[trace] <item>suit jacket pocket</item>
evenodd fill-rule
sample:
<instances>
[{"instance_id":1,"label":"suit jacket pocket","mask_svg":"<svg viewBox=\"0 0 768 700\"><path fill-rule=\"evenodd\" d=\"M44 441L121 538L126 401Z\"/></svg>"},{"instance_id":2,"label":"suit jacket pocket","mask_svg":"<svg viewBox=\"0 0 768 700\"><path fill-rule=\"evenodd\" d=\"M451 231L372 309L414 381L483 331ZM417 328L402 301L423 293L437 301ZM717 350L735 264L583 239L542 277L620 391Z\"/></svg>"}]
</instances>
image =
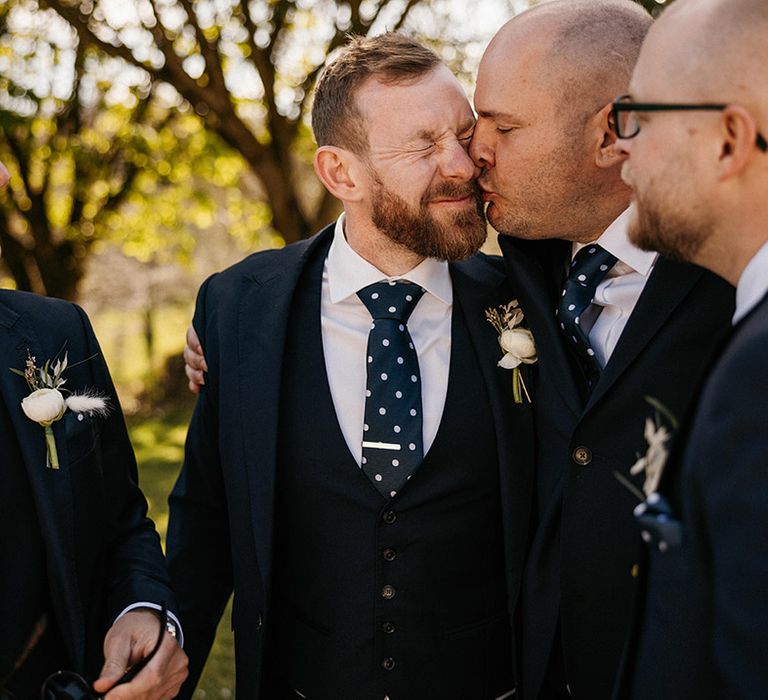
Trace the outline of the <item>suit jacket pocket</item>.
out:
<instances>
[{"instance_id":1,"label":"suit jacket pocket","mask_svg":"<svg viewBox=\"0 0 768 700\"><path fill-rule=\"evenodd\" d=\"M97 445L102 422L101 418L81 413L74 413L69 411L62 417L66 441L68 464L71 466L91 454Z\"/></svg>"}]
</instances>

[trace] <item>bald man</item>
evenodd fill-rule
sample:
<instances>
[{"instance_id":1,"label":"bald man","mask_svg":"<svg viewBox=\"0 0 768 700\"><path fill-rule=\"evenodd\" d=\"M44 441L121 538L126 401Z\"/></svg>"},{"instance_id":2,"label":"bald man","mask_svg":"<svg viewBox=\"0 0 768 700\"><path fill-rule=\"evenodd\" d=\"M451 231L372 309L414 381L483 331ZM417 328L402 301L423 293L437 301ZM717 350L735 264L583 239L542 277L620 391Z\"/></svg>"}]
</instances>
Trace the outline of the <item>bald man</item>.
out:
<instances>
[{"instance_id":1,"label":"bald man","mask_svg":"<svg viewBox=\"0 0 768 700\"><path fill-rule=\"evenodd\" d=\"M635 663L629 665L619 696L650 700L665 698L764 698L768 692L768 539L768 369L765 362L768 337L768 148L765 137L768 129L768 4L763 0L680 0L665 13L643 47L627 96L616 107L622 149L629 156L623 174L637 194L638 212L629 229L633 240L645 248L660 250L707 267L736 287L736 309L731 336L716 362L710 368L694 416L663 473L658 499L641 514L650 550L650 566L641 621L634 640Z\"/></svg>"},{"instance_id":2,"label":"bald man","mask_svg":"<svg viewBox=\"0 0 768 700\"><path fill-rule=\"evenodd\" d=\"M630 467L646 449L643 431L646 418L655 412L645 397L654 397L679 418L684 417L733 311L733 292L711 273L637 249L626 236L631 191L619 177L624 156L617 148L610 103L616 95L626 92L631 72L651 19L642 8L628 0L592 0L588 3L555 0L516 16L498 32L482 57L474 100L478 121L469 152L483 171L479 181L486 194L488 221L502 233L500 242L513 284L541 354L533 400L537 421L537 526L527 563L522 598L519 691L523 700L573 697L588 700L609 698L631 622L642 548L633 513L643 476L629 474Z\"/></svg>"}]
</instances>

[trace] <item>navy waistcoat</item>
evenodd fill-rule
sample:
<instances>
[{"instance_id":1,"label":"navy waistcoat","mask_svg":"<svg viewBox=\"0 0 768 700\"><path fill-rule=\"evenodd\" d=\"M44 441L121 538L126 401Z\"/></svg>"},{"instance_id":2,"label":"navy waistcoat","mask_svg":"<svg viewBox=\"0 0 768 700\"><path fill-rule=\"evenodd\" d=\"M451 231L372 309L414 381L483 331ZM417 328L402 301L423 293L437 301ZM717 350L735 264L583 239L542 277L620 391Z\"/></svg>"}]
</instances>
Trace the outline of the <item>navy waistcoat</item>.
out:
<instances>
[{"instance_id":1,"label":"navy waistcoat","mask_svg":"<svg viewBox=\"0 0 768 700\"><path fill-rule=\"evenodd\" d=\"M324 363L320 320L321 258L309 264L294 298L284 364L275 503L275 538L271 603L267 618L266 681L291 686L313 700L422 700L428 697L459 700L495 698L513 688L510 631L506 596L496 439L490 405L474 349L458 306L454 306L449 386L439 431L421 466L394 499L386 500L368 480L350 454L336 419Z\"/></svg>"}]
</instances>

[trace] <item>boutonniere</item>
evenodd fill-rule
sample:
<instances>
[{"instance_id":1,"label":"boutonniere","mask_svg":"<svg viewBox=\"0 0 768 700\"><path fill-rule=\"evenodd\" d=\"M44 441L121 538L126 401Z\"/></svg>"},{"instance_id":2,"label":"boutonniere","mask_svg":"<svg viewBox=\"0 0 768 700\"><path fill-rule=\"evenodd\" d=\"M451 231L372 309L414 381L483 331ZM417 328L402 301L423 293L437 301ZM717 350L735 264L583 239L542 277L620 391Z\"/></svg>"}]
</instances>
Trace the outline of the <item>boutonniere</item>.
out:
<instances>
[{"instance_id":1,"label":"boutonniere","mask_svg":"<svg viewBox=\"0 0 768 700\"><path fill-rule=\"evenodd\" d=\"M678 422L673 413L655 398L646 396L645 400L654 408L654 415L646 418L644 429L644 437L647 447L645 454L637 456L637 460L630 468L629 473L633 476L644 473L645 477L642 492L635 487L629 480L618 472L614 472L615 476L642 501L656 493L665 466L669 456L667 445L673 433L678 427ZM669 423L669 427L665 424L665 420Z\"/></svg>"},{"instance_id":2,"label":"boutonniere","mask_svg":"<svg viewBox=\"0 0 768 700\"><path fill-rule=\"evenodd\" d=\"M67 409L80 413L98 414L106 417L109 410L108 400L92 392L72 393L63 387L67 380L63 377L65 370L77 365L69 365L67 353L61 360L47 360L41 368L36 365L36 359L28 352L24 371L10 367L12 372L23 377L26 381L31 393L22 400L21 407L26 416L43 427L47 448L47 466L55 470L60 467L54 433L52 427L54 423L62 418ZM71 394L64 398L64 392Z\"/></svg>"},{"instance_id":3,"label":"boutonniere","mask_svg":"<svg viewBox=\"0 0 768 700\"><path fill-rule=\"evenodd\" d=\"M530 330L520 327L524 319L524 314L517 300L513 300L508 303L497 308L490 308L485 311L485 317L493 326L499 334L498 342L504 354L498 363L499 367L513 370L513 394L515 403L520 404L524 395L530 404L530 395L525 385L520 368L520 364L534 364L538 360L534 337Z\"/></svg>"},{"instance_id":4,"label":"boutonniere","mask_svg":"<svg viewBox=\"0 0 768 700\"><path fill-rule=\"evenodd\" d=\"M665 551L671 546L678 546L681 541L680 523L673 517L672 509L666 499L657 492L660 481L669 456L668 443L674 432L678 427L678 422L673 413L659 401L651 397L645 397L646 401L655 409L653 417L646 417L644 428L644 437L647 447L645 454L639 455L636 461L630 468L629 472L633 477L644 473L644 482L642 492L628 479L618 472L613 472L616 478L641 501L634 510L634 514L641 527L642 539L648 543L654 542L660 551Z\"/></svg>"}]
</instances>

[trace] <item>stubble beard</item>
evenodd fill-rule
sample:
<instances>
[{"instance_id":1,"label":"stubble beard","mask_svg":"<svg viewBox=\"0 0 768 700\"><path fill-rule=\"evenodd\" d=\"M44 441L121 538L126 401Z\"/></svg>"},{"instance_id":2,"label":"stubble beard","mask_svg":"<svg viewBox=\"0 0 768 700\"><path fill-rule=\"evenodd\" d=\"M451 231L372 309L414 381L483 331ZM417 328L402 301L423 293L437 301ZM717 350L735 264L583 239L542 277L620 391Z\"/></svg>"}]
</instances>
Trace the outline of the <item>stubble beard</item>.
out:
<instances>
[{"instance_id":1,"label":"stubble beard","mask_svg":"<svg viewBox=\"0 0 768 700\"><path fill-rule=\"evenodd\" d=\"M434 258L451 262L465 259L477 253L487 237L481 192L474 181L462 185L455 183L445 182L430 189L423 195L418 208L414 208L394 192L386 187L378 178L374 177L376 187L373 196L371 219L374 225L391 240L422 257ZM441 221L429 211L429 202L444 198L460 198L470 196L473 204L451 213L446 221Z\"/></svg>"},{"instance_id":2,"label":"stubble beard","mask_svg":"<svg viewBox=\"0 0 768 700\"><path fill-rule=\"evenodd\" d=\"M504 198L503 208L492 202L487 211L489 223L502 235L525 240L540 240L558 238L569 240L580 240L585 230L591 230L595 207L595 199L600 196L599 189L585 178L580 163L584 153L574 144L562 143L540 162L535 172L529 177L524 191L515 192L512 199Z\"/></svg>"},{"instance_id":3,"label":"stubble beard","mask_svg":"<svg viewBox=\"0 0 768 700\"><path fill-rule=\"evenodd\" d=\"M643 250L657 252L674 260L690 262L696 260L701 249L709 234L709 227L700 220L695 221L681 213L678 207L671 203L672 197L667 193L660 198L654 196L651 188L651 194L640 194L636 192L636 199L634 215L629 223L628 234L632 243Z\"/></svg>"}]
</instances>

